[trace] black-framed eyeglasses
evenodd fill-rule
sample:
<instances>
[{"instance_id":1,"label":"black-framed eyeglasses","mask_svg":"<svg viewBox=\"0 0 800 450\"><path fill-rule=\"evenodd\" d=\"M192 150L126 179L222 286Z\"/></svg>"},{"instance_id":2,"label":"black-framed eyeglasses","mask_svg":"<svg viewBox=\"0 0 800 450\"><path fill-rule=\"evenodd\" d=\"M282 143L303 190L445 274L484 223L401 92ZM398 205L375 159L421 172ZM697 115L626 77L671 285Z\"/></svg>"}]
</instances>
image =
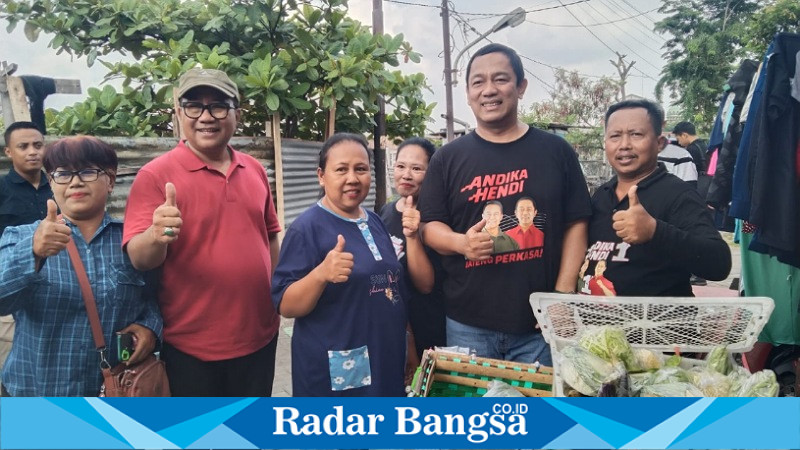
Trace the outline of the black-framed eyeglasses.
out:
<instances>
[{"instance_id":1,"label":"black-framed eyeglasses","mask_svg":"<svg viewBox=\"0 0 800 450\"><path fill-rule=\"evenodd\" d=\"M67 184L71 182L76 174L81 182L92 182L97 180L101 174L106 173L103 169L96 169L93 168L89 169L83 169L79 171L60 170L52 172L51 175L52 180L57 184Z\"/></svg>"},{"instance_id":2,"label":"black-framed eyeglasses","mask_svg":"<svg viewBox=\"0 0 800 450\"><path fill-rule=\"evenodd\" d=\"M216 119L223 119L227 118L230 109L234 109L236 108L227 103L218 103L204 104L200 102L183 102L181 105L185 114L188 118L195 119L200 118L205 110L208 110L212 117Z\"/></svg>"}]
</instances>

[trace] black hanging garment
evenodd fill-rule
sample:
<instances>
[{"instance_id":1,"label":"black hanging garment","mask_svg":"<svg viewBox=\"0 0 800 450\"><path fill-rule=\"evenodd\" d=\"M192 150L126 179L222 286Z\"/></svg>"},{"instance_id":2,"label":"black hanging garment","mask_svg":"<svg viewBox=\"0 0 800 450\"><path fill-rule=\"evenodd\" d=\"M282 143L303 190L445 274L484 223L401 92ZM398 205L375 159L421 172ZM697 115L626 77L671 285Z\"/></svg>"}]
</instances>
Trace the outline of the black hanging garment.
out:
<instances>
[{"instance_id":1,"label":"black hanging garment","mask_svg":"<svg viewBox=\"0 0 800 450\"><path fill-rule=\"evenodd\" d=\"M750 142L751 152L755 154L752 176L750 222L758 227L750 249L775 256L783 262L800 267L800 204L796 169L798 141L800 137L800 102L791 96L791 87L796 70L797 55L800 50L800 34L780 33L774 39L774 52L768 65L766 82L756 129Z\"/></svg>"},{"instance_id":2,"label":"black hanging garment","mask_svg":"<svg viewBox=\"0 0 800 450\"><path fill-rule=\"evenodd\" d=\"M25 91L30 103L30 108L31 120L39 129L42 134L46 135L46 128L44 110L44 101L47 96L56 92L55 79L31 75L24 75L19 77L22 80Z\"/></svg>"},{"instance_id":3,"label":"black hanging garment","mask_svg":"<svg viewBox=\"0 0 800 450\"><path fill-rule=\"evenodd\" d=\"M744 125L741 119L741 112L754 77L758 68L758 62L751 60L745 60L727 82L730 91L734 96L732 101L733 110L729 124L724 136L719 152L714 175L710 182L706 198L706 202L718 210L723 209L727 210L732 194L733 172Z\"/></svg>"}]
</instances>

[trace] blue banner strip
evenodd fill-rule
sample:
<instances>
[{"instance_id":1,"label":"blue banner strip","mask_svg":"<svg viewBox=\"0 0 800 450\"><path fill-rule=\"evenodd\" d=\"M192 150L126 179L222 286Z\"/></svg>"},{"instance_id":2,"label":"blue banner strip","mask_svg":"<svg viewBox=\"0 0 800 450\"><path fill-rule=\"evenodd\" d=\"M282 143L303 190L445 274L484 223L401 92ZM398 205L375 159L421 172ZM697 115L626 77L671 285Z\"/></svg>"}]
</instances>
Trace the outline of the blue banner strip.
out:
<instances>
[{"instance_id":1,"label":"blue banner strip","mask_svg":"<svg viewBox=\"0 0 800 450\"><path fill-rule=\"evenodd\" d=\"M221 449L334 448L343 449L434 448L649 449L800 449L800 398L457 398L346 398L1 398L0 403L0 449L115 449L148 448L168 449L215 448Z\"/></svg>"}]
</instances>

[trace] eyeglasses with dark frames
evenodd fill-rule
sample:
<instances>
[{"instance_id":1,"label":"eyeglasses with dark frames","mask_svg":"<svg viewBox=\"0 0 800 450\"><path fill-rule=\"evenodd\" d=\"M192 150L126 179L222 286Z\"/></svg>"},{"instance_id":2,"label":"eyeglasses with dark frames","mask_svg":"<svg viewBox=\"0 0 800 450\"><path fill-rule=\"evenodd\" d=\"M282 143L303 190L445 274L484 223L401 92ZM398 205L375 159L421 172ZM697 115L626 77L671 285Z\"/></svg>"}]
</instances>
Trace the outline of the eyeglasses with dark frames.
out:
<instances>
[{"instance_id":1,"label":"eyeglasses with dark frames","mask_svg":"<svg viewBox=\"0 0 800 450\"><path fill-rule=\"evenodd\" d=\"M53 181L57 184L67 184L71 182L76 174L81 182L92 182L97 180L101 174L106 173L105 170L101 169L87 168L79 171L59 170L55 171L50 174Z\"/></svg>"},{"instance_id":2,"label":"eyeglasses with dark frames","mask_svg":"<svg viewBox=\"0 0 800 450\"><path fill-rule=\"evenodd\" d=\"M212 117L219 120L227 118L230 109L235 109L235 107L227 103L218 103L204 104L200 102L183 102L181 105L186 116L191 119L196 119L200 118L205 110L208 110Z\"/></svg>"}]
</instances>

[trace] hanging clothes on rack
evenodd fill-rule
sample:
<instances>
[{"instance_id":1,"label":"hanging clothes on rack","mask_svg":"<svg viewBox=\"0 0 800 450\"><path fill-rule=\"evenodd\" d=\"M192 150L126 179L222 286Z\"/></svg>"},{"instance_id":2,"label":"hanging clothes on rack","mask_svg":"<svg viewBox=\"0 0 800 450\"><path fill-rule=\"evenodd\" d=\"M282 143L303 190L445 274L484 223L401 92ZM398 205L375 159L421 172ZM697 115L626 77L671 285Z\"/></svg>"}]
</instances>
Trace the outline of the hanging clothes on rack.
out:
<instances>
[{"instance_id":1,"label":"hanging clothes on rack","mask_svg":"<svg viewBox=\"0 0 800 450\"><path fill-rule=\"evenodd\" d=\"M800 232L800 194L798 162L798 146L800 142L800 102L792 96L792 84L796 81L800 48L800 34L780 33L770 45L761 67L742 108L741 119L745 120L734 170L732 193L731 214L740 219L737 223L741 225L741 254L742 284L746 296L770 296L775 302L775 309L758 340L776 345L784 344L800 345L800 254L798 236Z\"/></svg>"},{"instance_id":2,"label":"hanging clothes on rack","mask_svg":"<svg viewBox=\"0 0 800 450\"><path fill-rule=\"evenodd\" d=\"M745 102L741 116L745 118L745 122L734 168L731 203L729 214L733 217L748 221L750 212L751 174L751 152L750 142L760 109L761 99L766 81L766 75L769 65L770 57L773 52L774 40L769 46L758 73Z\"/></svg>"},{"instance_id":3,"label":"hanging clothes on rack","mask_svg":"<svg viewBox=\"0 0 800 450\"><path fill-rule=\"evenodd\" d=\"M743 121L740 121L740 115L754 78L758 69L758 62L751 60L744 60L737 70L726 83L731 99L732 106L730 118L724 132L724 137L719 149L713 176L706 198L707 203L719 211L727 211L731 197L731 192L733 180L733 171L744 126Z\"/></svg>"},{"instance_id":4,"label":"hanging clothes on rack","mask_svg":"<svg viewBox=\"0 0 800 450\"><path fill-rule=\"evenodd\" d=\"M800 240L798 236L800 229L800 209L796 168L797 148L800 137L800 103L791 96L791 85L796 69L797 54L800 50L800 34L782 33L775 36L773 51L767 71L764 91L760 111L750 143L751 151L755 157L755 163L752 167L752 188L749 221L758 227L750 249L775 256L782 261L800 268Z\"/></svg>"}]
</instances>

